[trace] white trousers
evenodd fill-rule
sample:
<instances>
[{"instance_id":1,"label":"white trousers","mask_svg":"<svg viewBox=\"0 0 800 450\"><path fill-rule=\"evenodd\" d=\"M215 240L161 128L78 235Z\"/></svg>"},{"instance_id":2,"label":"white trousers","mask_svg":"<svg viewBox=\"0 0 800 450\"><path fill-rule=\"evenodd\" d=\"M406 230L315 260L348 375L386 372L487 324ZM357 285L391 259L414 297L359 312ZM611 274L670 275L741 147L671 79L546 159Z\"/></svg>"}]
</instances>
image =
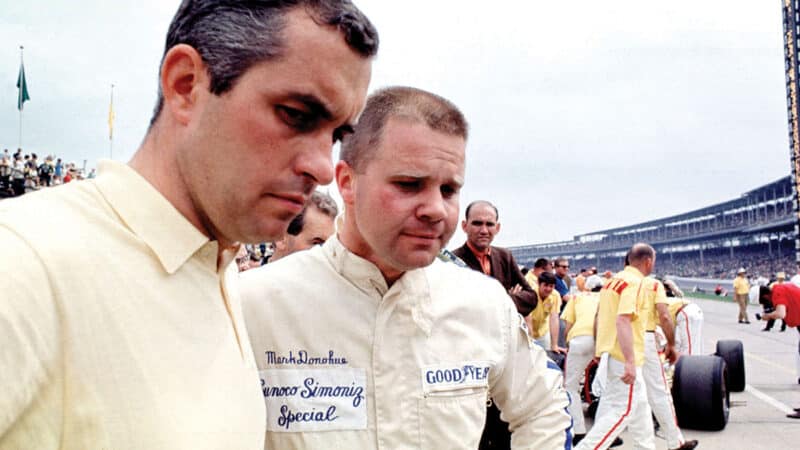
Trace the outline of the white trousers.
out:
<instances>
[{"instance_id":1,"label":"white trousers","mask_svg":"<svg viewBox=\"0 0 800 450\"><path fill-rule=\"evenodd\" d=\"M671 395L660 357L656 346L655 333L647 332L645 336L645 362L642 369L647 391L647 399L654 414L665 434L668 449L678 448L684 442L684 438L678 426Z\"/></svg>"},{"instance_id":2,"label":"white trousers","mask_svg":"<svg viewBox=\"0 0 800 450\"><path fill-rule=\"evenodd\" d=\"M603 353L600 358L593 382L591 388L592 388L592 392L597 398L602 397L605 391L607 371L607 365L609 356L608 353Z\"/></svg>"},{"instance_id":3,"label":"white trousers","mask_svg":"<svg viewBox=\"0 0 800 450\"><path fill-rule=\"evenodd\" d=\"M572 417L574 434L585 434L586 432L582 403L582 398L580 386L580 382L584 375L587 366L594 356L595 348L595 341L593 336L587 335L574 337L569 342L569 350L567 354L565 366L565 388L570 396L570 400L569 411Z\"/></svg>"},{"instance_id":4,"label":"white trousers","mask_svg":"<svg viewBox=\"0 0 800 450\"><path fill-rule=\"evenodd\" d=\"M579 450L591 450L607 449L627 425L630 439L633 443L632 449L655 450L654 435L652 419L641 368L637 367L635 382L629 386L620 379L624 372L624 364L609 356L607 368L607 382L605 391L600 401L594 425L587 435L574 449Z\"/></svg>"},{"instance_id":5,"label":"white trousers","mask_svg":"<svg viewBox=\"0 0 800 450\"><path fill-rule=\"evenodd\" d=\"M697 355L703 355L702 327L704 319L702 310L697 304L691 303L683 307L676 316L675 331L675 336L676 350L682 354Z\"/></svg>"}]
</instances>

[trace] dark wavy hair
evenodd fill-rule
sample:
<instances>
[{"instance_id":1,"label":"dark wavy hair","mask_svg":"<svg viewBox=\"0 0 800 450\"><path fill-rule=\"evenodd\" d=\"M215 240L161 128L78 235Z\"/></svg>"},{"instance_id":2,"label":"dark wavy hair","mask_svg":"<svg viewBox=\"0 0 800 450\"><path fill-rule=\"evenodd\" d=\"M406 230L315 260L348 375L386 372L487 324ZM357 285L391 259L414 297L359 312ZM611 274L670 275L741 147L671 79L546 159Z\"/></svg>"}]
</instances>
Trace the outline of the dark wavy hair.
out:
<instances>
[{"instance_id":1,"label":"dark wavy hair","mask_svg":"<svg viewBox=\"0 0 800 450\"><path fill-rule=\"evenodd\" d=\"M163 58L172 47L179 44L187 44L197 50L206 66L210 76L210 91L218 96L232 89L238 79L251 67L257 63L279 57L285 45L282 34L286 24L286 14L297 7L304 8L316 23L337 28L350 48L364 57L372 57L377 53L379 41L377 31L367 17L349 0L183 0L171 22L167 34ZM156 122L163 107L163 94L159 84L158 97L150 125Z\"/></svg>"}]
</instances>

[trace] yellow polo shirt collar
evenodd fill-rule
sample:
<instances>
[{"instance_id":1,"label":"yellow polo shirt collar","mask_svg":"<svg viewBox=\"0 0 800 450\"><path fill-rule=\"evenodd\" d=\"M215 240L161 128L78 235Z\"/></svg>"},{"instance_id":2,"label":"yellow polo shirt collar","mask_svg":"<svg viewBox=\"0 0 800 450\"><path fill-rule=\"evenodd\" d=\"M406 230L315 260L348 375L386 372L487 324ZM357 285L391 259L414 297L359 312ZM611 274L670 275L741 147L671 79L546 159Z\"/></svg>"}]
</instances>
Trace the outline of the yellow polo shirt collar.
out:
<instances>
[{"instance_id":1,"label":"yellow polo shirt collar","mask_svg":"<svg viewBox=\"0 0 800 450\"><path fill-rule=\"evenodd\" d=\"M139 237L154 253L167 273L173 274L198 251L202 249L200 256L204 262L213 262L211 266L216 270L218 245L217 241L212 241L195 227L159 192L145 179L128 165L110 160L101 160L98 165L97 187L124 224ZM228 257L223 260L222 268L227 267Z\"/></svg>"}]
</instances>

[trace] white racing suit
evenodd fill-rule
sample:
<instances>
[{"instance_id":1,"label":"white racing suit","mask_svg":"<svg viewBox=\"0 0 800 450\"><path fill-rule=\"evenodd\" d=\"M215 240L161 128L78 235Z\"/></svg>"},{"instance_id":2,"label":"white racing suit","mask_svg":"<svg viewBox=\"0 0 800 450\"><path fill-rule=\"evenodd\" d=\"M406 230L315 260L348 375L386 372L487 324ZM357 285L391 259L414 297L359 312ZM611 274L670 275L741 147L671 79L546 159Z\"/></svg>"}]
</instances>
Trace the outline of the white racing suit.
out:
<instances>
[{"instance_id":1,"label":"white racing suit","mask_svg":"<svg viewBox=\"0 0 800 450\"><path fill-rule=\"evenodd\" d=\"M679 310L675 317L675 349L682 354L697 355L703 355L702 327L704 319L702 309L696 303L688 303Z\"/></svg>"},{"instance_id":2,"label":"white racing suit","mask_svg":"<svg viewBox=\"0 0 800 450\"><path fill-rule=\"evenodd\" d=\"M267 408L266 447L273 449L422 449L477 448L485 420L487 399L493 398L511 428L513 448L548 449L569 448L572 439L567 395L562 386L561 372L537 345L529 343L523 320L500 283L477 272L439 261L425 268L408 271L389 288L378 267L347 250L334 236L321 247L291 255L275 263L242 274L241 287L245 319L259 370Z\"/></svg>"}]
</instances>

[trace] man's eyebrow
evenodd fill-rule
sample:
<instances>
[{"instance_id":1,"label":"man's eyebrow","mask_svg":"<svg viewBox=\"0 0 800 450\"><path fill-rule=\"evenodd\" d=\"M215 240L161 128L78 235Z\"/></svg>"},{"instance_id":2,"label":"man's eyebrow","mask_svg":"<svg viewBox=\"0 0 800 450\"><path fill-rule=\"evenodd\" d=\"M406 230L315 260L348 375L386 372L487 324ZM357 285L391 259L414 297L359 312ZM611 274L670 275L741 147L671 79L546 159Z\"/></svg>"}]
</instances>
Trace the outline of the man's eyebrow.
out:
<instances>
[{"instance_id":1,"label":"man's eyebrow","mask_svg":"<svg viewBox=\"0 0 800 450\"><path fill-rule=\"evenodd\" d=\"M311 94L296 92L290 92L289 95L290 98L301 103L313 114L324 120L329 121L333 121L333 114L323 101L316 96ZM354 132L354 125L348 121L336 129L341 134L350 134Z\"/></svg>"},{"instance_id":2,"label":"man's eyebrow","mask_svg":"<svg viewBox=\"0 0 800 450\"><path fill-rule=\"evenodd\" d=\"M288 97L293 100L303 104L310 112L325 120L332 121L333 115L330 110L321 99L314 95L297 92L290 92Z\"/></svg>"}]
</instances>

